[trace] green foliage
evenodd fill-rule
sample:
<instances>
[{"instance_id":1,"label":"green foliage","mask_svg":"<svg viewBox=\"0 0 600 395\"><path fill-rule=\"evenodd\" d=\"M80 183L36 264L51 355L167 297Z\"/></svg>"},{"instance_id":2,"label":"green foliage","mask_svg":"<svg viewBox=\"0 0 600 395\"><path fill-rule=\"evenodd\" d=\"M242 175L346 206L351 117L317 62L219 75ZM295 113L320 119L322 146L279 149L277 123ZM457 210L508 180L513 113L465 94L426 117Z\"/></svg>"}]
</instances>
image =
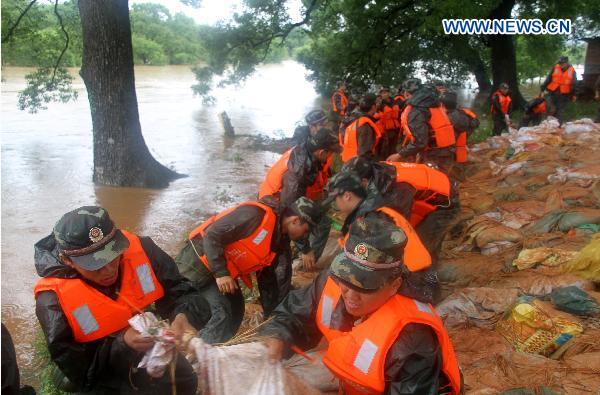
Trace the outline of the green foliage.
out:
<instances>
[{"instance_id":1,"label":"green foliage","mask_svg":"<svg viewBox=\"0 0 600 395\"><path fill-rule=\"evenodd\" d=\"M65 45L65 39L58 22L57 17L54 13L54 6L50 4L35 4L22 19L8 42L2 44L2 65L53 67ZM78 9L75 1L71 0L60 4L58 8L70 40L69 46L61 62L61 66L68 67L80 65L82 48L81 31ZM14 25L17 19L30 0L3 0L1 4L2 18L2 35L3 41L6 36L10 27Z\"/></svg>"},{"instance_id":2,"label":"green foliage","mask_svg":"<svg viewBox=\"0 0 600 395\"><path fill-rule=\"evenodd\" d=\"M149 3L142 4L133 4L130 14L132 26L132 40L135 64L163 65L168 64L194 64L203 61L207 54L199 38L202 27L180 12L172 16L164 5ZM2 45L2 65L49 67L53 66L64 46L64 37L58 23L53 4L37 2L23 18L9 41ZM77 4L75 0L60 2L58 8L69 36L69 47L64 56L60 66L67 67L81 66L83 44L81 34L81 26ZM2 38L6 36L9 29L15 22L30 0L3 0L1 4L2 12ZM198 3L196 0L187 0L186 4Z\"/></svg>"},{"instance_id":3,"label":"green foliage","mask_svg":"<svg viewBox=\"0 0 600 395\"><path fill-rule=\"evenodd\" d=\"M50 68L41 68L25 76L27 87L18 95L18 106L20 110L27 110L31 113L35 113L41 109L47 109L47 104L51 102L59 102L66 103L73 100L76 100L78 95L71 85L73 78L65 68L60 68L53 70Z\"/></svg>"},{"instance_id":4,"label":"green foliage","mask_svg":"<svg viewBox=\"0 0 600 395\"><path fill-rule=\"evenodd\" d=\"M144 36L133 33L132 36L132 43L134 50L134 61L136 64L153 65L164 65L167 61L167 57L165 54L162 46L154 41L148 39Z\"/></svg>"},{"instance_id":5,"label":"green foliage","mask_svg":"<svg viewBox=\"0 0 600 395\"><path fill-rule=\"evenodd\" d=\"M502 1L496 0L483 0L476 2L456 0L385 0L366 2L362 0L303 0L303 20L293 20L286 11L296 3L274 0L246 0L243 12L236 14L232 22L220 25L208 38L209 70L203 70L197 77L199 84L195 92L207 95L213 75L224 75L223 83L236 82L247 77L265 57L273 45L288 44L297 30L308 38L294 47L293 56L306 66L318 90L324 94L330 94L338 80L347 80L353 88L360 90L370 89L380 84L397 85L417 71L423 72L428 79L441 79L447 82L460 83L472 72L484 82L490 78L492 61L490 53L489 36L445 35L442 30L442 18L488 18ZM584 26L588 33L600 20L600 13L590 0L559 2L548 0L539 0L531 2L519 1L513 11L514 18L572 18L576 23L575 29ZM567 36L532 36L518 37L517 48L518 69L521 79L544 75L565 47Z\"/></svg>"}]
</instances>

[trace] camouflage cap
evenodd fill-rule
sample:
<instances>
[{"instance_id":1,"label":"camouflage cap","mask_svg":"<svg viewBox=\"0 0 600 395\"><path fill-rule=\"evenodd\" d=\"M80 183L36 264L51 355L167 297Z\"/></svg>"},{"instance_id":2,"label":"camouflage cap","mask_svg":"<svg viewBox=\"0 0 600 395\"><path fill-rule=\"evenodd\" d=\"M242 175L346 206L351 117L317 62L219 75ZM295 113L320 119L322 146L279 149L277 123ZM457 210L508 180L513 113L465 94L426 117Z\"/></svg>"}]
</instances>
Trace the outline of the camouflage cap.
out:
<instances>
[{"instance_id":1,"label":"camouflage cap","mask_svg":"<svg viewBox=\"0 0 600 395\"><path fill-rule=\"evenodd\" d=\"M363 198L367 196L367 191L363 186L360 177L356 173L348 171L343 171L330 178L325 188L325 190L327 197L322 203L323 206L330 204L338 195L347 192L352 192Z\"/></svg>"},{"instance_id":2,"label":"camouflage cap","mask_svg":"<svg viewBox=\"0 0 600 395\"><path fill-rule=\"evenodd\" d=\"M122 254L129 246L129 241L115 226L105 209L95 206L84 206L63 215L54 227L53 234L61 253L86 270L93 271L98 270Z\"/></svg>"},{"instance_id":3,"label":"camouflage cap","mask_svg":"<svg viewBox=\"0 0 600 395\"><path fill-rule=\"evenodd\" d=\"M367 92L360 98L359 103L359 107L362 112L368 112L377 102L377 97L378 96L373 93L369 92Z\"/></svg>"},{"instance_id":4,"label":"camouflage cap","mask_svg":"<svg viewBox=\"0 0 600 395\"><path fill-rule=\"evenodd\" d=\"M344 245L344 251L335 257L330 268L330 274L350 285L365 290L378 290L389 281L408 271L403 264L404 249L407 241L406 234L392 223L377 216L367 216L354 221L350 227L348 235Z\"/></svg>"},{"instance_id":5,"label":"camouflage cap","mask_svg":"<svg viewBox=\"0 0 600 395\"><path fill-rule=\"evenodd\" d=\"M320 128L315 135L308 138L308 143L311 151L315 151L320 149L324 149L333 152L341 152L342 148L339 144L338 136L334 134L332 130L327 128Z\"/></svg>"},{"instance_id":6,"label":"camouflage cap","mask_svg":"<svg viewBox=\"0 0 600 395\"><path fill-rule=\"evenodd\" d=\"M380 87L379 92L380 93L386 91L384 92L389 92L391 91L389 86L386 86L384 85Z\"/></svg>"},{"instance_id":7,"label":"camouflage cap","mask_svg":"<svg viewBox=\"0 0 600 395\"><path fill-rule=\"evenodd\" d=\"M305 120L308 125L312 125L326 122L327 120L327 116L324 111L320 109L310 111L305 117Z\"/></svg>"},{"instance_id":8,"label":"camouflage cap","mask_svg":"<svg viewBox=\"0 0 600 395\"><path fill-rule=\"evenodd\" d=\"M448 109L455 109L457 105L457 93L451 90L446 90L448 91L443 92L440 97L440 100L444 106Z\"/></svg>"},{"instance_id":9,"label":"camouflage cap","mask_svg":"<svg viewBox=\"0 0 600 395\"><path fill-rule=\"evenodd\" d=\"M402 86L402 90L406 92L412 93L421 88L422 86L420 79L415 78L411 78L403 82Z\"/></svg>"},{"instance_id":10,"label":"camouflage cap","mask_svg":"<svg viewBox=\"0 0 600 395\"><path fill-rule=\"evenodd\" d=\"M568 56L561 56L559 59L558 63L568 63L569 61L569 60Z\"/></svg>"},{"instance_id":11,"label":"camouflage cap","mask_svg":"<svg viewBox=\"0 0 600 395\"><path fill-rule=\"evenodd\" d=\"M370 179L373 174L373 160L364 157L356 156L345 162L341 169L341 172L353 172L357 174L361 179L364 178Z\"/></svg>"},{"instance_id":12,"label":"camouflage cap","mask_svg":"<svg viewBox=\"0 0 600 395\"><path fill-rule=\"evenodd\" d=\"M303 220L307 222L312 226L316 226L320 222L322 215L322 210L320 206L312 200L306 197L300 197L290 206L291 210Z\"/></svg>"}]
</instances>

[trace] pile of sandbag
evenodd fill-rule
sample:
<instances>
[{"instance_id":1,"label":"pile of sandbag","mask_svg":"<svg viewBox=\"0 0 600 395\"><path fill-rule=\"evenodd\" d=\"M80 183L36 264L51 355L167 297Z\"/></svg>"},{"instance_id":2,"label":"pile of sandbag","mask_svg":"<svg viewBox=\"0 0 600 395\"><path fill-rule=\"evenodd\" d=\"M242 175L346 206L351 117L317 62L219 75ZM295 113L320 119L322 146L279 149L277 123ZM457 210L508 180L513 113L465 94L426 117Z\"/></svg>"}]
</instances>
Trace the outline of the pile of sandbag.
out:
<instances>
[{"instance_id":1,"label":"pile of sandbag","mask_svg":"<svg viewBox=\"0 0 600 395\"><path fill-rule=\"evenodd\" d=\"M460 184L461 211L458 223L445 241L438 270L444 298L436 307L450 333L464 376L467 393L493 394L511 390L515 393L564 393L568 394L597 393L600 383L600 295L596 290L600 281L600 134L600 125L585 119L568 123L561 128L555 119L550 118L541 124L495 137L471 147L466 179Z\"/></svg>"}]
</instances>

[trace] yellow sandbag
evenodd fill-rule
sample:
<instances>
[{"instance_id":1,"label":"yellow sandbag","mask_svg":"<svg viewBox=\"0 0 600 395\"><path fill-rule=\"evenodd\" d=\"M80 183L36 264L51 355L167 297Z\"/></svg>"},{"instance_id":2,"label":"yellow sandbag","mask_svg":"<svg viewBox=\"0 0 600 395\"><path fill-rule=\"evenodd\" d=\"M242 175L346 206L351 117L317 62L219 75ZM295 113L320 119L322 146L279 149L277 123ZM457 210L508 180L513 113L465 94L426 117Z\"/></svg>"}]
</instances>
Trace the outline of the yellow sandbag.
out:
<instances>
[{"instance_id":1,"label":"yellow sandbag","mask_svg":"<svg viewBox=\"0 0 600 395\"><path fill-rule=\"evenodd\" d=\"M583 278L591 280L596 282L600 282L600 233L596 233L592 237L591 241L569 262L563 265L563 272L571 272Z\"/></svg>"},{"instance_id":2,"label":"yellow sandbag","mask_svg":"<svg viewBox=\"0 0 600 395\"><path fill-rule=\"evenodd\" d=\"M572 260L579 253L577 252L569 251L557 248L545 247L538 247L540 248L526 249L522 250L513 262L513 266L514 266L521 270L532 268L538 265L542 265L552 267L564 264Z\"/></svg>"},{"instance_id":3,"label":"yellow sandbag","mask_svg":"<svg viewBox=\"0 0 600 395\"><path fill-rule=\"evenodd\" d=\"M560 315L551 314L544 310L538 302L524 297L516 303L504 319L498 322L496 329L501 334L510 342L517 351L550 356L560 349L572 339L583 332L583 327L578 323L565 318Z\"/></svg>"}]
</instances>

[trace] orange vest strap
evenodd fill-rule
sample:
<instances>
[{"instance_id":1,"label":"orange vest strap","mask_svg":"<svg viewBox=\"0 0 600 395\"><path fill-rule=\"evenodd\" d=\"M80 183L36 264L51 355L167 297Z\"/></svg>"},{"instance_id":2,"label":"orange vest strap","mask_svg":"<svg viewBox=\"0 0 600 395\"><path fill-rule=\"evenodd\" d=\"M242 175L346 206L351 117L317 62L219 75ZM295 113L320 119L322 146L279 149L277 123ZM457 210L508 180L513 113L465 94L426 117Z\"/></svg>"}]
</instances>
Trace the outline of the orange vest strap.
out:
<instances>
[{"instance_id":1,"label":"orange vest strap","mask_svg":"<svg viewBox=\"0 0 600 395\"><path fill-rule=\"evenodd\" d=\"M571 89L574 78L574 68L570 65L564 72L558 64L556 64L553 69L551 81L547 86L547 90L554 92L558 87L561 94L567 94L571 93Z\"/></svg>"},{"instance_id":2,"label":"orange vest strap","mask_svg":"<svg viewBox=\"0 0 600 395\"><path fill-rule=\"evenodd\" d=\"M372 148L373 153L375 153L382 134L380 127L368 117L362 116L350 124L345 130L343 142L342 146L343 150L341 154L343 162L346 162L354 157L358 155L358 128L362 126L366 123L372 128L375 134L375 142Z\"/></svg>"},{"instance_id":3,"label":"orange vest strap","mask_svg":"<svg viewBox=\"0 0 600 395\"><path fill-rule=\"evenodd\" d=\"M420 239L420 238L408 220L403 217L399 212L387 207L383 207L376 210L383 213L392 219L398 228L402 229L407 238L407 243L404 250L404 265L412 272L419 271L430 267L432 263L430 254Z\"/></svg>"},{"instance_id":4,"label":"orange vest strap","mask_svg":"<svg viewBox=\"0 0 600 395\"><path fill-rule=\"evenodd\" d=\"M508 113L510 104L512 100L511 100L510 96L502 94L503 93L498 90L491 96L493 97L497 97L503 114L507 114ZM492 105L491 109L492 113L495 113L496 111L493 105Z\"/></svg>"},{"instance_id":5,"label":"orange vest strap","mask_svg":"<svg viewBox=\"0 0 600 395\"><path fill-rule=\"evenodd\" d=\"M442 106L429 108L431 116L429 123L435 141L435 148L443 148L455 145L456 139L453 126Z\"/></svg>"}]
</instances>

